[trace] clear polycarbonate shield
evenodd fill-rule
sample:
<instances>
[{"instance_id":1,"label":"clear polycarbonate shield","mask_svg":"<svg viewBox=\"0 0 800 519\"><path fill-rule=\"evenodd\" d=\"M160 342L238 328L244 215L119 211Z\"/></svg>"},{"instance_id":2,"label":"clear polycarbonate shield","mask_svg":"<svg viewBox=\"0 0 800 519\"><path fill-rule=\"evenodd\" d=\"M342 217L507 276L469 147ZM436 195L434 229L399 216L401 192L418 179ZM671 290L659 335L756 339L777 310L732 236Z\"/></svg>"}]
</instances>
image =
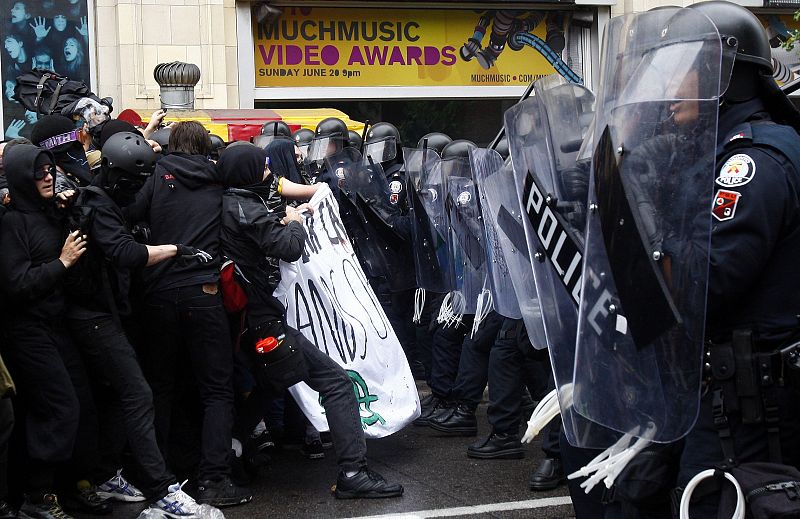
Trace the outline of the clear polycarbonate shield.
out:
<instances>
[{"instance_id":1,"label":"clear polycarbonate shield","mask_svg":"<svg viewBox=\"0 0 800 519\"><path fill-rule=\"evenodd\" d=\"M583 237L588 179L588 164L581 164L577 160L581 140L588 128L592 110L592 94L583 87L568 84L556 78L547 77L534 84L535 96L509 109L505 115L505 126L513 167L515 198L525 241L530 251L531 261L528 274L533 276L541 311L545 342L548 347L562 415L564 433L570 443L579 447L605 448L614 443L619 435L576 413L573 400L580 278L584 250Z\"/></svg>"},{"instance_id":2,"label":"clear polycarbonate shield","mask_svg":"<svg viewBox=\"0 0 800 519\"><path fill-rule=\"evenodd\" d=\"M442 159L441 164L445 181L445 209L448 219L450 234L450 246L454 283L451 302L453 313L457 315L475 314L479 296L484 289L488 273L486 259L484 229L476 186L472 176L469 159L460 157L451 159Z\"/></svg>"},{"instance_id":3,"label":"clear polycarbonate shield","mask_svg":"<svg viewBox=\"0 0 800 519\"><path fill-rule=\"evenodd\" d=\"M326 168L337 178L337 184L342 194L339 198L340 213L356 253L368 277L389 279L392 275L391 258L387 257L387 251L373 235L376 230L381 210L388 206L388 187L380 164L365 164L359 151L353 148L345 148L325 159Z\"/></svg>"},{"instance_id":4,"label":"clear polycarbonate shield","mask_svg":"<svg viewBox=\"0 0 800 519\"><path fill-rule=\"evenodd\" d=\"M494 221L498 242L501 247L523 320L534 348L543 350L547 345L544 334L541 311L534 281L531 264L532 259L527 246L513 172L509 163L503 164L501 158L501 168L495 169L492 163L499 157L492 154L486 154L486 167L476 167L476 179L478 183L483 213L487 229Z\"/></svg>"},{"instance_id":5,"label":"clear polycarbonate shield","mask_svg":"<svg viewBox=\"0 0 800 519\"><path fill-rule=\"evenodd\" d=\"M580 285L581 299L573 397L576 411L591 420L623 433L649 428L654 442L671 442L685 435L695 422L699 404L711 220L717 116L721 78L722 44L715 27L706 17L690 9L667 9L612 19L606 29L604 88L598 98L590 176L585 255Z\"/></svg>"},{"instance_id":6,"label":"clear polycarbonate shield","mask_svg":"<svg viewBox=\"0 0 800 519\"><path fill-rule=\"evenodd\" d=\"M308 149L305 159L307 163L320 162L333 155L343 150L344 146L344 139L339 135L318 137L309 142Z\"/></svg>"},{"instance_id":7,"label":"clear polycarbonate shield","mask_svg":"<svg viewBox=\"0 0 800 519\"><path fill-rule=\"evenodd\" d=\"M362 157L361 153L355 148L348 147L325 159L330 171L334 171L336 175L342 181L338 184L343 193L353 200L359 198L372 204L379 205L384 208L388 208L390 191L381 163L373 161L370 157Z\"/></svg>"},{"instance_id":8,"label":"clear polycarbonate shield","mask_svg":"<svg viewBox=\"0 0 800 519\"><path fill-rule=\"evenodd\" d=\"M373 162L385 162L394 159L397 155L397 140L393 137L388 137L386 138L366 143L365 142L363 149L363 155L365 160L371 158Z\"/></svg>"},{"instance_id":9,"label":"clear polycarbonate shield","mask_svg":"<svg viewBox=\"0 0 800 519\"><path fill-rule=\"evenodd\" d=\"M486 196L485 187L486 179L497 174L503 166L504 160L495 150L478 148L470 151L470 159L472 172L477 185L484 224L486 257L493 305L496 312L505 317L519 320L522 316L510 270L501 241L500 232L497 225L496 214L492 211ZM536 334L528 331L533 343L538 338ZM540 347L544 347L544 342L536 341ZM509 252L509 254L519 254L519 252ZM513 183L509 186L513 191ZM542 319L538 317L540 325Z\"/></svg>"},{"instance_id":10,"label":"clear polycarbonate shield","mask_svg":"<svg viewBox=\"0 0 800 519\"><path fill-rule=\"evenodd\" d=\"M253 144L263 149L267 147L271 142L277 139L281 139L292 140L291 138L283 135L257 135L253 137Z\"/></svg>"},{"instance_id":11,"label":"clear polycarbonate shield","mask_svg":"<svg viewBox=\"0 0 800 519\"><path fill-rule=\"evenodd\" d=\"M440 156L433 150L404 148L404 161L407 178L407 189L412 225L412 239L417 283L420 288L439 293L448 293L452 288L452 282L447 219L444 206L444 181L442 174Z\"/></svg>"}]
</instances>

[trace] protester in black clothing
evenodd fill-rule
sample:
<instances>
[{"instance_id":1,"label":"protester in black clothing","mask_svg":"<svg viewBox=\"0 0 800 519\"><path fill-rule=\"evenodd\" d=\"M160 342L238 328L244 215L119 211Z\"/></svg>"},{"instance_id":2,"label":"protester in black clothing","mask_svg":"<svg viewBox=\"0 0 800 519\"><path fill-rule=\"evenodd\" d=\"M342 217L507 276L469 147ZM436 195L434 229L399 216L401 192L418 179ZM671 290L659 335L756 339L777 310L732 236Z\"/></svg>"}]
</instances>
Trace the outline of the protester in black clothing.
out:
<instances>
[{"instance_id":1,"label":"protester in black clothing","mask_svg":"<svg viewBox=\"0 0 800 519\"><path fill-rule=\"evenodd\" d=\"M294 141L286 139L275 139L266 146L265 151L270 161L270 169L277 175L297 184L305 184L297 159L302 160L299 156L299 149L295 146Z\"/></svg>"},{"instance_id":2,"label":"protester in black clothing","mask_svg":"<svg viewBox=\"0 0 800 519\"><path fill-rule=\"evenodd\" d=\"M3 219L0 235L0 246L4 251L0 258L0 277L7 293L14 301L4 315L8 342L4 344L4 356L15 373L20 402L25 410L27 462L25 488L27 495L20 511L20 517L45 517L62 512L54 491L55 468L72 457L82 409L88 402L82 398L88 390L77 353L64 328L63 316L64 306L63 281L66 270L73 266L86 250L86 238L77 232L67 234L63 221L54 204L55 160L51 153L31 145L19 144L4 153L4 163L12 199L11 209Z\"/></svg>"},{"instance_id":3,"label":"protester in black clothing","mask_svg":"<svg viewBox=\"0 0 800 519\"><path fill-rule=\"evenodd\" d=\"M233 419L233 391L231 381L233 369L233 353L227 319L218 286L220 265L219 230L222 193L214 163L209 160L210 140L206 131L199 123L190 121L173 125L169 142L170 153L159 161L153 174L138 193L135 202L128 207L127 221L132 224L144 222L149 226L151 243L192 243L212 257L205 263L172 258L144 269L145 315L149 338L145 352L145 368L154 396L157 440L165 455L170 429L170 421L176 390L176 377L189 366L195 378L203 410L201 457L198 469L198 502L220 507L248 502L253 498L249 491L231 483L229 462Z\"/></svg>"},{"instance_id":4,"label":"protester in black clothing","mask_svg":"<svg viewBox=\"0 0 800 519\"><path fill-rule=\"evenodd\" d=\"M393 497L403 495L403 486L388 483L378 474L366 467L366 446L352 383L346 372L300 333L285 325L285 307L273 294L280 281L280 272L276 260L295 261L301 257L307 237L299 210L287 205L285 216L281 217L271 211L263 201L271 196L269 191L273 185L265 151L253 146L240 146L227 149L222 155L218 164L222 180L228 188L223 198L221 240L224 254L234 261L246 280L242 283L248 297L247 323L253 339L273 337L283 340L278 349L295 348L308 373L303 379L310 387L320 393L337 453L340 470L335 492L336 498Z\"/></svg>"},{"instance_id":5,"label":"protester in black clothing","mask_svg":"<svg viewBox=\"0 0 800 519\"><path fill-rule=\"evenodd\" d=\"M33 127L30 140L36 145L51 151L56 161L56 165L68 180L67 182L60 178L56 179L56 193L79 186L87 186L91 181L91 173L83 146L79 139L79 130L73 121L63 115L48 115L41 118Z\"/></svg>"},{"instance_id":6,"label":"protester in black clothing","mask_svg":"<svg viewBox=\"0 0 800 519\"><path fill-rule=\"evenodd\" d=\"M85 229L90 241L88 251L67 278L68 326L95 382L105 389L109 404L101 415L101 436L102 458L97 481L104 481L98 488L100 495L124 502L156 500L156 507L177 516L190 516L197 511L197 504L176 485L176 477L169 472L156 442L152 393L142 373L136 354L123 329L123 322L131 315L128 297L131 272L176 256L190 256L192 260L206 261L208 257L193 248L182 245L145 245L136 242L126 227L122 212L118 205L126 203L152 172L157 157L142 135L121 132L108 139L103 149L102 169L90 188L81 190L74 210L83 216ZM120 458L127 441L139 470L141 492L120 475Z\"/></svg>"}]
</instances>

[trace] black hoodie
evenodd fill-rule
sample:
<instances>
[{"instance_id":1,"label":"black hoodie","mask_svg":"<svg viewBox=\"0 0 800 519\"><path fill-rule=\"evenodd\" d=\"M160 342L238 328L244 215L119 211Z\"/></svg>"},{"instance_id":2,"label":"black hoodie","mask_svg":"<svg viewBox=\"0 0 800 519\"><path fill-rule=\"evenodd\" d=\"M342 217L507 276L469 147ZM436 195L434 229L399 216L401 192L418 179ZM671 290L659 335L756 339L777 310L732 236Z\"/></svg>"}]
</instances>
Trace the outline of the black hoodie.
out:
<instances>
[{"instance_id":1,"label":"black hoodie","mask_svg":"<svg viewBox=\"0 0 800 519\"><path fill-rule=\"evenodd\" d=\"M227 189L223 197L221 240L222 249L225 256L233 261L246 279L240 280L248 296L248 318L250 327L256 327L271 321L283 321L285 310L282 303L272 295L280 280L280 272L277 259L292 262L301 257L306 239L305 227L294 221L285 226L279 222L281 217L269 209L265 200L257 191L262 187L265 151L253 146L237 146L224 151L217 166Z\"/></svg>"},{"instance_id":2,"label":"black hoodie","mask_svg":"<svg viewBox=\"0 0 800 519\"><path fill-rule=\"evenodd\" d=\"M7 294L13 302L6 315L11 323L22 321L51 321L61 317L64 309L63 280L66 269L59 258L67 233L65 221L56 211L53 199L47 200L39 195L33 176L35 164L41 155L45 155L54 165L55 161L51 153L32 145L20 144L6 151L4 158L7 182L12 200L10 209L3 219L0 234L0 278Z\"/></svg>"},{"instance_id":3,"label":"black hoodie","mask_svg":"<svg viewBox=\"0 0 800 519\"><path fill-rule=\"evenodd\" d=\"M223 189L219 182L214 163L204 156L172 153L159 160L152 175L137 194L134 202L124 210L126 221L132 225L146 223L150 230L150 242L158 244L184 244L199 248L213 256L213 260L207 263L174 258L144 269L142 274L147 293L174 288L217 282L219 278L219 240L220 218Z\"/></svg>"}]
</instances>

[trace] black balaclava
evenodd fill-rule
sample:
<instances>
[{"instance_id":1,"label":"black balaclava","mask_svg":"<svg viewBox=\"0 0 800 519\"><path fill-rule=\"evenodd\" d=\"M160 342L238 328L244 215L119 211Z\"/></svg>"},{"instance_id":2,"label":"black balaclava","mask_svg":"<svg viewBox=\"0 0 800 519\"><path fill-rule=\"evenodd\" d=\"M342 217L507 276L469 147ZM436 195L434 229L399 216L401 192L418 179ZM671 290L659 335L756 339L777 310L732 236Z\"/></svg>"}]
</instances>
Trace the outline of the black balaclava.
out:
<instances>
[{"instance_id":1,"label":"black balaclava","mask_svg":"<svg viewBox=\"0 0 800 519\"><path fill-rule=\"evenodd\" d=\"M217 164L218 172L222 178L222 182L225 187L247 190L259 196L267 208L272 212L279 212L283 210L284 203L277 191L278 187L276 174L271 174L263 181L264 168L267 156L265 150L246 142L246 144L227 148L223 151Z\"/></svg>"},{"instance_id":2,"label":"black balaclava","mask_svg":"<svg viewBox=\"0 0 800 519\"><path fill-rule=\"evenodd\" d=\"M62 168L72 180L77 182L81 186L87 186L91 181L91 173L83 146L77 137L78 130L72 120L62 115L49 115L41 118L32 128L31 141L36 145L50 150L55 158L56 164Z\"/></svg>"},{"instance_id":3,"label":"black balaclava","mask_svg":"<svg viewBox=\"0 0 800 519\"><path fill-rule=\"evenodd\" d=\"M51 152L29 144L17 144L10 150L6 150L4 154L4 160L9 192L11 199L11 208L23 212L32 212L47 211L55 207L52 199L48 200L41 197L35 183L34 174L36 168L46 164L56 165L55 159ZM55 178L52 185L55 186Z\"/></svg>"},{"instance_id":4,"label":"black balaclava","mask_svg":"<svg viewBox=\"0 0 800 519\"><path fill-rule=\"evenodd\" d=\"M294 141L283 139L275 139L266 146L265 151L270 160L270 169L274 174L299 184L303 182L296 158Z\"/></svg>"}]
</instances>

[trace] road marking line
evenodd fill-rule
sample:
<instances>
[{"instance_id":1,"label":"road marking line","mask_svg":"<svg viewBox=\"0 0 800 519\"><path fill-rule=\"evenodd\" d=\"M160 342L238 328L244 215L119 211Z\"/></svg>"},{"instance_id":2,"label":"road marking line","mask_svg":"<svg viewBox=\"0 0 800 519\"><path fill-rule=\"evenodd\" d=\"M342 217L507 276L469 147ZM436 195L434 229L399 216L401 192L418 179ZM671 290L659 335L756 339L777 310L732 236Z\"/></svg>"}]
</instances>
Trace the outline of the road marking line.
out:
<instances>
[{"instance_id":1,"label":"road marking line","mask_svg":"<svg viewBox=\"0 0 800 519\"><path fill-rule=\"evenodd\" d=\"M349 519L422 519L468 515L496 512L517 510L542 508L567 505L571 504L571 500L568 495L559 497L554 497L520 501L507 502L441 509L437 509L420 511L367 516L354 517Z\"/></svg>"}]
</instances>

